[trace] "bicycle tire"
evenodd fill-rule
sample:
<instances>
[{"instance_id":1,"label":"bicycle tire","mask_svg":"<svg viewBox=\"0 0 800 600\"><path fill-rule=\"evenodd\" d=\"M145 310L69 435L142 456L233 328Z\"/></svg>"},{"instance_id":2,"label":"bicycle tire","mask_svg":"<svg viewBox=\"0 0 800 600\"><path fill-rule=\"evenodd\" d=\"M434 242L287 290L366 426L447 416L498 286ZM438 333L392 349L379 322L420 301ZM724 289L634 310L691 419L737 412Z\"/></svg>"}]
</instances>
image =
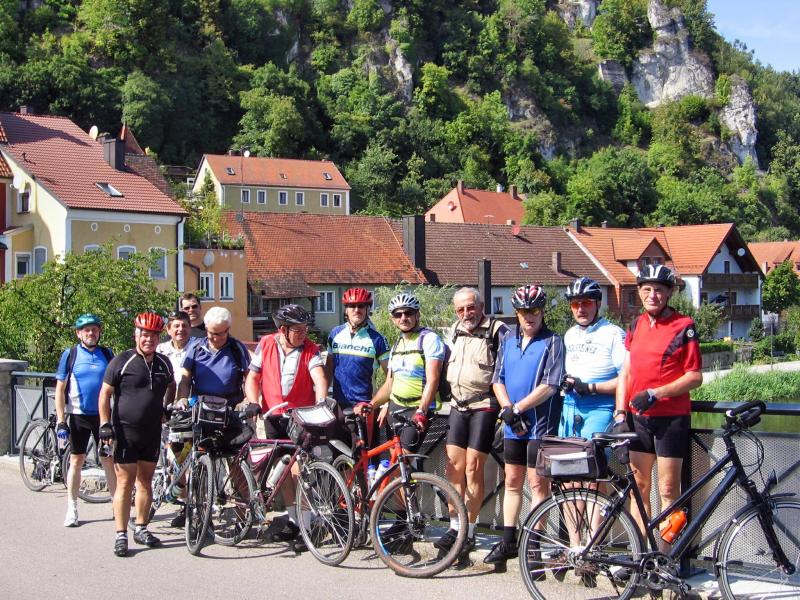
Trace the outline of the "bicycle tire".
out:
<instances>
[{"instance_id":1,"label":"bicycle tire","mask_svg":"<svg viewBox=\"0 0 800 600\"><path fill-rule=\"evenodd\" d=\"M90 435L84 462L81 471L81 482L78 492L78 497L88 503L99 504L111 502L112 498L109 490L105 472L99 458L94 440ZM66 483L71 463L71 446L69 446L62 458L62 472Z\"/></svg>"},{"instance_id":2,"label":"bicycle tire","mask_svg":"<svg viewBox=\"0 0 800 600\"><path fill-rule=\"evenodd\" d=\"M185 538L187 548L192 555L198 555L207 542L207 535L211 518L211 503L214 496L214 467L209 455L203 455L192 464L189 473L189 478L187 488Z\"/></svg>"},{"instance_id":3,"label":"bicycle tire","mask_svg":"<svg viewBox=\"0 0 800 600\"><path fill-rule=\"evenodd\" d=\"M345 455L339 455L334 460L332 465L342 477L346 485L349 479L352 477L352 485L349 486L349 490L353 504L356 531L355 532L354 547L360 547L366 545L369 540L369 510L364 501L364 496L366 489L365 485L363 489L361 482L364 478L363 472L356 472L353 478L353 472L355 465L353 459Z\"/></svg>"},{"instance_id":4,"label":"bicycle tire","mask_svg":"<svg viewBox=\"0 0 800 600\"><path fill-rule=\"evenodd\" d=\"M747 599L800 598L800 500L786 498L772 499L773 528L782 549L795 568L795 573L789 576L779 569L774 560L759 519L757 506L752 505L729 524L720 537L719 552L715 560L719 570L719 588L725 600L734 600L746 594Z\"/></svg>"},{"instance_id":5,"label":"bicycle tire","mask_svg":"<svg viewBox=\"0 0 800 600\"><path fill-rule=\"evenodd\" d=\"M299 527L301 535L309 551L322 563L331 566L337 566L346 559L352 548L355 536L355 521L352 498L342 477L332 465L322 462L309 462L301 466L296 489L296 504L299 517Z\"/></svg>"},{"instance_id":6,"label":"bicycle tire","mask_svg":"<svg viewBox=\"0 0 800 600\"><path fill-rule=\"evenodd\" d=\"M441 477L423 472L414 472L409 475L408 482L396 477L389 482L375 501L370 516L370 531L374 551L388 567L401 576L419 578L431 577L445 570L457 560L466 539L468 518L466 507L462 498L451 484ZM455 518L459 521L456 541L446 554L435 548L434 543L439 540L450 524L449 506L455 507Z\"/></svg>"},{"instance_id":7,"label":"bicycle tire","mask_svg":"<svg viewBox=\"0 0 800 600\"><path fill-rule=\"evenodd\" d=\"M45 419L36 419L27 425L19 443L19 460L20 474L25 485L32 491L40 491L53 482L53 460L57 455L57 444L56 437L49 425L49 421Z\"/></svg>"},{"instance_id":8,"label":"bicycle tire","mask_svg":"<svg viewBox=\"0 0 800 600\"><path fill-rule=\"evenodd\" d=\"M225 457L216 457L214 460L216 477L211 521L213 525L214 541L222 545L231 546L240 543L248 533L253 523L252 499L256 494L256 483L249 465L244 461L232 463L237 466L239 475L233 475Z\"/></svg>"}]
</instances>

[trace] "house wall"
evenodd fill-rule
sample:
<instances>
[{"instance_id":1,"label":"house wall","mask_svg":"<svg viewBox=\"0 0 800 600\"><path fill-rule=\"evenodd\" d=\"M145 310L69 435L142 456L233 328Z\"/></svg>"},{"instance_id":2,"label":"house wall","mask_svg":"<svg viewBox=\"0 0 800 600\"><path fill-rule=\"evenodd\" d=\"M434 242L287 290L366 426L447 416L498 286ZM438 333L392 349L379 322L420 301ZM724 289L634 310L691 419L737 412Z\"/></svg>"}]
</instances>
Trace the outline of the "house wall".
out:
<instances>
[{"instance_id":1,"label":"house wall","mask_svg":"<svg viewBox=\"0 0 800 600\"><path fill-rule=\"evenodd\" d=\"M196 175L194 184L191 190L193 194L199 193L199 192L203 185L205 180L206 174L210 176L213 183L217 199L222 198L222 187L205 159L203 159Z\"/></svg>"},{"instance_id":2,"label":"house wall","mask_svg":"<svg viewBox=\"0 0 800 600\"><path fill-rule=\"evenodd\" d=\"M348 214L349 200L349 191L345 190L284 187L251 186L225 185L222 189L221 203L224 209L237 211L281 213L301 213L343 215ZM250 191L250 203L241 204L241 189L246 189ZM279 194L282 190L286 192L288 196L286 205L279 204ZM266 203L258 204L258 190L266 191ZM296 205L296 192L301 192L305 195L303 205ZM333 207L333 194L341 194L341 202L339 207ZM328 207L322 207L320 198L322 194L328 194Z\"/></svg>"},{"instance_id":3,"label":"house wall","mask_svg":"<svg viewBox=\"0 0 800 600\"><path fill-rule=\"evenodd\" d=\"M461 223L464 221L462 212L458 206L458 198L457 191L454 189L447 194L428 211L425 216L425 220L430 221L433 214L435 222L454 223ZM451 210L448 205L452 200L454 208Z\"/></svg>"},{"instance_id":4,"label":"house wall","mask_svg":"<svg viewBox=\"0 0 800 600\"><path fill-rule=\"evenodd\" d=\"M248 317L247 294L247 262L244 250L200 249L185 249L184 254L184 290L198 292L200 288L199 273L212 273L214 277L212 297L201 299L202 311L203 316L211 306L220 306L228 309L232 314L233 322L231 328L232 335L241 340L248 341L253 339L253 321ZM231 273L233 277L232 298L221 298L220 273ZM212 264L205 266L204 259Z\"/></svg>"}]
</instances>

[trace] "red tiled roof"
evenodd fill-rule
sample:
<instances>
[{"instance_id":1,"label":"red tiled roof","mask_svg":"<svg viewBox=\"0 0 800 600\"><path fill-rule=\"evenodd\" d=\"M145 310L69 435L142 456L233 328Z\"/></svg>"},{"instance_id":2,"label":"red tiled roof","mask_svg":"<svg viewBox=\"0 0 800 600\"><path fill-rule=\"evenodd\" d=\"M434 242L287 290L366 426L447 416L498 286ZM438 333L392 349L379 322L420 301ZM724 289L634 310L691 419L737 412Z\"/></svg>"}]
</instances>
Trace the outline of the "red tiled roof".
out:
<instances>
[{"instance_id":1,"label":"red tiled roof","mask_svg":"<svg viewBox=\"0 0 800 600\"><path fill-rule=\"evenodd\" d=\"M122 127L118 136L118 139L125 141L125 153L128 154L145 155L145 153L142 149L132 131L125 122Z\"/></svg>"},{"instance_id":2,"label":"red tiled roof","mask_svg":"<svg viewBox=\"0 0 800 600\"><path fill-rule=\"evenodd\" d=\"M800 241L781 241L777 242L770 242L750 243L749 248L757 262L762 269L766 262L766 269L765 274L787 260L792 260L794 271L800 274Z\"/></svg>"},{"instance_id":3,"label":"red tiled roof","mask_svg":"<svg viewBox=\"0 0 800 600\"><path fill-rule=\"evenodd\" d=\"M12 177L12 173L10 167L1 154L0 155L0 177L7 178Z\"/></svg>"},{"instance_id":4,"label":"red tiled roof","mask_svg":"<svg viewBox=\"0 0 800 600\"><path fill-rule=\"evenodd\" d=\"M718 250L735 229L732 223L674 226L658 228L647 228L642 231L657 232L662 229L666 237L668 245L668 249L676 268L681 275L699 275L704 273L712 261Z\"/></svg>"},{"instance_id":5,"label":"red tiled roof","mask_svg":"<svg viewBox=\"0 0 800 600\"><path fill-rule=\"evenodd\" d=\"M525 226L520 227L518 236L513 234L512 226L488 224L425 222L426 254L426 275L431 283L443 285L476 285L478 281L478 260L484 258L491 260L491 274L492 284L498 286L516 286L527 282L550 285L565 285L579 276L592 277L607 286L610 282L591 260L569 237L562 228ZM560 253L561 270L557 273L553 267L553 255L556 251ZM402 226L398 221L393 224L398 237L402 237Z\"/></svg>"},{"instance_id":6,"label":"red tiled roof","mask_svg":"<svg viewBox=\"0 0 800 600\"><path fill-rule=\"evenodd\" d=\"M232 185L258 185L278 187L333 189L349 190L350 186L334 164L329 161L318 161L276 158L217 155L206 154L203 158L221 184ZM325 179L326 172L331 179ZM227 169L232 170L232 175Z\"/></svg>"},{"instance_id":7,"label":"red tiled roof","mask_svg":"<svg viewBox=\"0 0 800 600\"><path fill-rule=\"evenodd\" d=\"M251 286L255 292L263 294L266 298L276 299L307 298L318 297L320 294L301 279L285 277L280 277L270 280L251 282Z\"/></svg>"},{"instance_id":8,"label":"red tiled roof","mask_svg":"<svg viewBox=\"0 0 800 600\"><path fill-rule=\"evenodd\" d=\"M248 266L248 280L255 283L284 279L295 279L311 284L395 284L405 281L411 283L426 283L425 276L415 270L402 248L401 236L397 237L390 220L380 217L266 213L246 212L244 224L238 221L239 213L226 211L224 218L226 228L232 236L244 235Z\"/></svg>"},{"instance_id":9,"label":"red tiled roof","mask_svg":"<svg viewBox=\"0 0 800 600\"><path fill-rule=\"evenodd\" d=\"M460 191L458 185L426 212L425 218L429 221L434 213L436 222L451 222L496 224L505 225L509 220L513 220L517 224L521 223L524 213L523 202L519 197L515 198L511 193L462 188Z\"/></svg>"},{"instance_id":10,"label":"red tiled roof","mask_svg":"<svg viewBox=\"0 0 800 600\"><path fill-rule=\"evenodd\" d=\"M180 215L187 214L180 206L145 179L132 172L115 170L104 160L102 144L92 139L71 120L60 117L0 112L0 124L6 133L7 143L3 149L21 169L36 176L37 181L47 189L68 208ZM97 187L95 183L109 183L124 195L119 198L111 197Z\"/></svg>"},{"instance_id":11,"label":"red tiled roof","mask_svg":"<svg viewBox=\"0 0 800 600\"><path fill-rule=\"evenodd\" d=\"M5 131L3 127L2 122L0 122L0 143L7 143L7 137Z\"/></svg>"}]
</instances>

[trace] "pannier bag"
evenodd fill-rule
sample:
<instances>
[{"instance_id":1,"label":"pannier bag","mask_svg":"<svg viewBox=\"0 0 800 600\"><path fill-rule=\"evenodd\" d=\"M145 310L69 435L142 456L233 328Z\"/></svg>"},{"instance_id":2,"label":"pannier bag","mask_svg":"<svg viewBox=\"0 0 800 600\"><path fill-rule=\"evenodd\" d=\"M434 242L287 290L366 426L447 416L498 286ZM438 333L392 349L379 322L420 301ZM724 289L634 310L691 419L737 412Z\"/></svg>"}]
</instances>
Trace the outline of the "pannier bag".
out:
<instances>
[{"instance_id":1,"label":"pannier bag","mask_svg":"<svg viewBox=\"0 0 800 600\"><path fill-rule=\"evenodd\" d=\"M301 444L304 440L304 433L308 433L312 439L317 439L323 437L326 429L335 422L336 417L327 404L320 404L310 407L297 408L292 411L291 418L287 427L287 430L292 441L297 444Z\"/></svg>"},{"instance_id":2,"label":"pannier bag","mask_svg":"<svg viewBox=\"0 0 800 600\"><path fill-rule=\"evenodd\" d=\"M605 453L602 449L598 450L594 442L583 438L573 437L543 436L537 455L536 470L539 476L563 480L594 480L608 477L608 467Z\"/></svg>"},{"instance_id":3,"label":"pannier bag","mask_svg":"<svg viewBox=\"0 0 800 600\"><path fill-rule=\"evenodd\" d=\"M227 399L218 396L202 395L198 397L197 408L197 422L202 428L204 433L225 428L227 424Z\"/></svg>"},{"instance_id":4,"label":"pannier bag","mask_svg":"<svg viewBox=\"0 0 800 600\"><path fill-rule=\"evenodd\" d=\"M168 422L169 432L167 441L173 443L192 441L193 437L193 430L192 432L193 422L191 412L185 411L175 411Z\"/></svg>"}]
</instances>

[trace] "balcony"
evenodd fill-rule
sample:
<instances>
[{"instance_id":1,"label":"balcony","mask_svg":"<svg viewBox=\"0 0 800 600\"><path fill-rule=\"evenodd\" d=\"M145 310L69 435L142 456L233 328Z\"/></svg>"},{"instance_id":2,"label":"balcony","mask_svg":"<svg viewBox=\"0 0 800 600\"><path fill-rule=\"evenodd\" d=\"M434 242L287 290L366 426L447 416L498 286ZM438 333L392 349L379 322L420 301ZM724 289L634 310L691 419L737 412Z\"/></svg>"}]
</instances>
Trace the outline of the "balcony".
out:
<instances>
[{"instance_id":1,"label":"balcony","mask_svg":"<svg viewBox=\"0 0 800 600\"><path fill-rule=\"evenodd\" d=\"M726 320L751 320L761 315L760 305L728 305L723 307L723 315Z\"/></svg>"},{"instance_id":2,"label":"balcony","mask_svg":"<svg viewBox=\"0 0 800 600\"><path fill-rule=\"evenodd\" d=\"M710 287L731 286L735 286L755 288L758 284L760 276L756 273L708 273L702 276L703 288Z\"/></svg>"}]
</instances>

